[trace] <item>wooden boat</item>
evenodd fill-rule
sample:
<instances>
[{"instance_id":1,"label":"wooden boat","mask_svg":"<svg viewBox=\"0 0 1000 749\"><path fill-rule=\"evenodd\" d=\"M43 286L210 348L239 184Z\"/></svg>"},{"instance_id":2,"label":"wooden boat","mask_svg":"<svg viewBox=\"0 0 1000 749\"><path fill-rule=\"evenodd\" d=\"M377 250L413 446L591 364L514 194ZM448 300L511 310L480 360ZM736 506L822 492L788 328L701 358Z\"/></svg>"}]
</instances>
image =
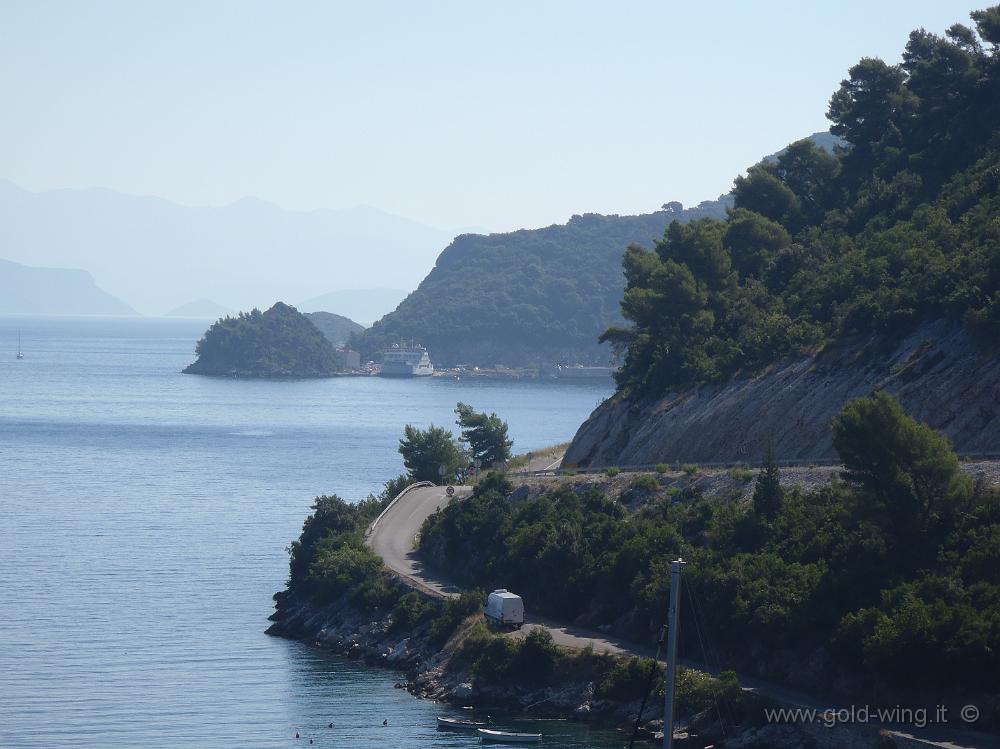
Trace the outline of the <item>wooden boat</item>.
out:
<instances>
[{"instance_id":1,"label":"wooden boat","mask_svg":"<svg viewBox=\"0 0 1000 749\"><path fill-rule=\"evenodd\" d=\"M520 733L480 728L478 734L482 742L514 744L532 744L541 742L542 734L530 733Z\"/></svg>"},{"instance_id":2,"label":"wooden boat","mask_svg":"<svg viewBox=\"0 0 1000 749\"><path fill-rule=\"evenodd\" d=\"M439 730L462 731L475 731L481 728L485 728L488 724L484 722L464 719L444 717L437 717L437 726Z\"/></svg>"}]
</instances>

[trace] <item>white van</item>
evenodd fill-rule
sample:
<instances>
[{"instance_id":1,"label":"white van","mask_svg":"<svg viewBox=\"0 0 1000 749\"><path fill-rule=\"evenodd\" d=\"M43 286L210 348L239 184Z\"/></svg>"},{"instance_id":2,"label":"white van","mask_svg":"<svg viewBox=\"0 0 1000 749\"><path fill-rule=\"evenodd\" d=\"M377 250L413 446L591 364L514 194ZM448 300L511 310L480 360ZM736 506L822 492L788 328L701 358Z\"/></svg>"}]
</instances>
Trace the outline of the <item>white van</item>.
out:
<instances>
[{"instance_id":1,"label":"white van","mask_svg":"<svg viewBox=\"0 0 1000 749\"><path fill-rule=\"evenodd\" d=\"M493 623L500 626L510 626L517 629L524 623L524 606L521 597L504 589L498 589L489 594L484 610L484 615Z\"/></svg>"}]
</instances>

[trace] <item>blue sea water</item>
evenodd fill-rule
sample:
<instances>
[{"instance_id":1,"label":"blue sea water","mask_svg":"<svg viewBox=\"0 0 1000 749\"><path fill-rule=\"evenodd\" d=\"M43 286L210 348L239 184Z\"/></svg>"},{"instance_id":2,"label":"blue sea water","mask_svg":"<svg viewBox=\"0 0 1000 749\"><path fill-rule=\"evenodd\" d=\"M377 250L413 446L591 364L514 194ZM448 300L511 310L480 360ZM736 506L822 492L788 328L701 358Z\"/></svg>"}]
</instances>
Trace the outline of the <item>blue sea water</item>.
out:
<instances>
[{"instance_id":1,"label":"blue sea water","mask_svg":"<svg viewBox=\"0 0 1000 749\"><path fill-rule=\"evenodd\" d=\"M405 423L451 425L456 401L495 411L507 420L518 452L566 440L611 387L606 383L539 383L434 379L390 380L367 378L273 382L223 380L181 375L205 323L185 320L0 317L0 747L295 747L314 742L313 747L453 747L478 745L476 738L436 732L434 717L456 709L416 699L393 686L400 675L331 656L305 645L265 636L272 594L284 585L288 543L297 535L314 496L326 492L357 500L403 469L395 446ZM543 731L548 747L621 747L623 736L571 723L518 719L509 725ZM14 359L19 329L26 359Z\"/></svg>"}]
</instances>

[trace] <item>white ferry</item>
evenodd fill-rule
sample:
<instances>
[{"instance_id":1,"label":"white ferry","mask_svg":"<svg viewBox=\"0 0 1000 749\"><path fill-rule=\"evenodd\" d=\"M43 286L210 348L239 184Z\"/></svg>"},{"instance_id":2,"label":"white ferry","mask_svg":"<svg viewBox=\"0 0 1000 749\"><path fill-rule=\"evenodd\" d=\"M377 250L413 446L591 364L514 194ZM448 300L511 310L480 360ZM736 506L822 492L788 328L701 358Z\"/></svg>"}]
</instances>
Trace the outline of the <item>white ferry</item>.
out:
<instances>
[{"instance_id":1,"label":"white ferry","mask_svg":"<svg viewBox=\"0 0 1000 749\"><path fill-rule=\"evenodd\" d=\"M379 374L386 377L408 377L429 376L433 374L434 368L426 349L418 345L403 346L395 344L384 352Z\"/></svg>"}]
</instances>

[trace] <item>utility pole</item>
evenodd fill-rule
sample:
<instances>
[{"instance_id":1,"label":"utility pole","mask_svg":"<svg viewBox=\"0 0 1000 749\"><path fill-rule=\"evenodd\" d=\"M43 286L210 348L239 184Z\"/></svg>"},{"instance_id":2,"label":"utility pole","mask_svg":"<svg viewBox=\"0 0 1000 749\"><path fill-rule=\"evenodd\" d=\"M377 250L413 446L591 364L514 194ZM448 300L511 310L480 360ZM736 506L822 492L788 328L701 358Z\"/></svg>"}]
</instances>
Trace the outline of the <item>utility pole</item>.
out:
<instances>
[{"instance_id":1,"label":"utility pole","mask_svg":"<svg viewBox=\"0 0 1000 749\"><path fill-rule=\"evenodd\" d=\"M674 703L675 678L679 624L679 615L681 574L682 566L686 564L681 557L671 563L670 597L668 623L668 646L666 670L664 721L663 732L664 732L663 745L664 749L673 749Z\"/></svg>"}]
</instances>

